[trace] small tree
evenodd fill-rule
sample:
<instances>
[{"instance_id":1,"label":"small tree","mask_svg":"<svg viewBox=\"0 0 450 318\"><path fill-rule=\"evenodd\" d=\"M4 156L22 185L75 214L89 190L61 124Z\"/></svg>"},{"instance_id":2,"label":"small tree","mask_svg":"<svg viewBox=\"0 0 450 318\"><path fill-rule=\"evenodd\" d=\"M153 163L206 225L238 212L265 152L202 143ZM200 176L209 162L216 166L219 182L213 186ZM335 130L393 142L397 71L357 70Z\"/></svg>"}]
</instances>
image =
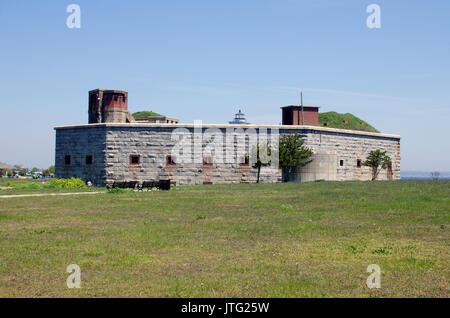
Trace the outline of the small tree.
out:
<instances>
[{"instance_id":1,"label":"small tree","mask_svg":"<svg viewBox=\"0 0 450 318\"><path fill-rule=\"evenodd\" d=\"M42 171L42 174L46 177L50 176L50 175L55 173L55 166L53 165L49 167L49 168Z\"/></svg>"},{"instance_id":2,"label":"small tree","mask_svg":"<svg viewBox=\"0 0 450 318\"><path fill-rule=\"evenodd\" d=\"M371 151L366 159L363 163L364 166L367 166L372 167L372 181L376 179L380 171L381 171L380 167L380 165L382 169L387 169L387 168L392 166L392 162L390 157L386 154L386 150L384 152L379 149L376 150L372 151Z\"/></svg>"},{"instance_id":3,"label":"small tree","mask_svg":"<svg viewBox=\"0 0 450 318\"><path fill-rule=\"evenodd\" d=\"M304 139L298 134L290 134L288 135L284 135L280 138L279 145L279 153L280 157L279 159L280 165L286 172L285 181L288 181L290 175L295 167L300 166L304 166L312 161L312 159L309 159L313 154L312 150L304 146Z\"/></svg>"},{"instance_id":4,"label":"small tree","mask_svg":"<svg viewBox=\"0 0 450 318\"><path fill-rule=\"evenodd\" d=\"M261 167L270 166L271 162L270 158L271 154L271 149L268 145L268 143L267 143L260 145L261 144L256 144L252 149L251 158L256 161L255 162L252 166L252 168L257 169L257 183L259 183L260 179L260 175Z\"/></svg>"}]
</instances>

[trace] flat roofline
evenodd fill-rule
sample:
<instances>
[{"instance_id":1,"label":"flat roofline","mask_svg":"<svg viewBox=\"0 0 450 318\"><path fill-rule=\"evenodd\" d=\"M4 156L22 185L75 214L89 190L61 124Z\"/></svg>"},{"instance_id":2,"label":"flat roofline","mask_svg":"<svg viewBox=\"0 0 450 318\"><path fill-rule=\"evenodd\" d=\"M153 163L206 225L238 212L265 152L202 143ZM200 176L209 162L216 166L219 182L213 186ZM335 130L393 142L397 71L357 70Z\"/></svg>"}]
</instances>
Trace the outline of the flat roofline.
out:
<instances>
[{"instance_id":1,"label":"flat roofline","mask_svg":"<svg viewBox=\"0 0 450 318\"><path fill-rule=\"evenodd\" d=\"M286 108L303 108L301 107L306 108L304 107L313 108L320 108L320 106L314 106L302 105L304 106L298 105L287 105L289 106L284 106L280 107L281 109Z\"/></svg>"},{"instance_id":2,"label":"flat roofline","mask_svg":"<svg viewBox=\"0 0 450 318\"><path fill-rule=\"evenodd\" d=\"M360 135L375 136L389 138L401 139L401 135L379 133L355 130L331 128L318 126L298 125L268 125L246 124L201 124L202 128L254 128L277 129L304 130L310 130L319 131L340 133L354 135ZM157 127L166 128L195 128L199 126L187 123L180 123L176 124L168 123L159 123L137 122L133 123L111 123L89 124L84 124L60 126L54 128L55 130L74 129L83 129L107 127L144 127L153 128Z\"/></svg>"},{"instance_id":3,"label":"flat roofline","mask_svg":"<svg viewBox=\"0 0 450 318\"><path fill-rule=\"evenodd\" d=\"M103 91L105 93L128 93L128 91L127 90L115 89L110 89L99 88L91 90L90 89L89 93L95 93L93 92Z\"/></svg>"}]
</instances>

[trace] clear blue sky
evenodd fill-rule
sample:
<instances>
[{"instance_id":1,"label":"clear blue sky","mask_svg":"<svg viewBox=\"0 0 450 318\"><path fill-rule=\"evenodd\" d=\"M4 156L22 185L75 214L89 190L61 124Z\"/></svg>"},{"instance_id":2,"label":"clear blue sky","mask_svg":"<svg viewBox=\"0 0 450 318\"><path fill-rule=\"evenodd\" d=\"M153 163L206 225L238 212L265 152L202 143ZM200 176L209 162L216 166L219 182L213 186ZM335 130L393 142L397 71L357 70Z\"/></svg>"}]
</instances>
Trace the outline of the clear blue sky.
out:
<instances>
[{"instance_id":1,"label":"clear blue sky","mask_svg":"<svg viewBox=\"0 0 450 318\"><path fill-rule=\"evenodd\" d=\"M402 134L402 170L449 171L450 109L450 0L416 0L363 1L355 0L258 0L98 1L37 1L1 0L0 5L0 91L1 95L0 162L30 166L47 167L54 162L54 126L87 123L88 91L99 87L129 90L129 108L131 112L148 109L189 122L199 118L206 123L223 123L230 120L240 107L252 123L279 123L281 119L280 105L299 103L299 89L304 91L304 104L321 105L321 111L350 112L367 121L384 133ZM366 24L366 8L371 2L381 6L381 29L367 29ZM66 25L66 8L71 2L81 6L81 29L69 29Z\"/></svg>"}]
</instances>

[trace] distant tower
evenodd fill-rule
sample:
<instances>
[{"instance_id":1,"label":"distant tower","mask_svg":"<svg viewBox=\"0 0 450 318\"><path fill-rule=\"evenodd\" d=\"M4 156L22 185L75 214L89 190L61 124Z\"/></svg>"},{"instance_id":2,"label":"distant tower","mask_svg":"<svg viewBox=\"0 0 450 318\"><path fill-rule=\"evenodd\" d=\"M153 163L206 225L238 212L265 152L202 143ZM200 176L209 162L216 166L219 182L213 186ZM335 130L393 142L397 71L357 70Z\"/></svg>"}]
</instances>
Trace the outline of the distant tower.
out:
<instances>
[{"instance_id":1,"label":"distant tower","mask_svg":"<svg viewBox=\"0 0 450 318\"><path fill-rule=\"evenodd\" d=\"M248 123L247 123L245 118L245 114L240 111L242 110L239 110L239 112L235 114L235 116L234 120L229 122L229 124L250 124Z\"/></svg>"},{"instance_id":2,"label":"distant tower","mask_svg":"<svg viewBox=\"0 0 450 318\"><path fill-rule=\"evenodd\" d=\"M128 92L125 90L114 90L97 89L89 91L89 123L124 123L133 121L131 114L128 113Z\"/></svg>"}]
</instances>

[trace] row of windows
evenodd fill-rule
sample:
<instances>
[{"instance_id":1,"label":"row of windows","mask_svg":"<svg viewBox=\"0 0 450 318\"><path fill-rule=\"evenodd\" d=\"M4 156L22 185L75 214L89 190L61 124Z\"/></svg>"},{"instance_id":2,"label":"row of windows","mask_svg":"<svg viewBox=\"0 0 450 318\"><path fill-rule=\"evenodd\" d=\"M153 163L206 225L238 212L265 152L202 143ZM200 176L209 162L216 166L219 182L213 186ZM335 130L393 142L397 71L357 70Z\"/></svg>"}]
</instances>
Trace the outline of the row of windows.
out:
<instances>
[{"instance_id":1,"label":"row of windows","mask_svg":"<svg viewBox=\"0 0 450 318\"><path fill-rule=\"evenodd\" d=\"M129 160L130 165L140 165L140 155L130 155ZM175 157L171 155L166 155L166 166L176 166L176 162ZM211 156L203 157L203 166L213 166L213 161ZM245 156L241 157L240 164L242 166L249 166L249 156ZM86 165L93 165L93 155L86 155L85 160ZM66 154L65 159L65 164L70 166L71 162L71 156ZM357 165L356 163L357 168L361 168L362 163L362 159L357 159ZM340 167L344 166L344 160L340 160L339 163Z\"/></svg>"},{"instance_id":2,"label":"row of windows","mask_svg":"<svg viewBox=\"0 0 450 318\"><path fill-rule=\"evenodd\" d=\"M357 159L357 163L356 164L357 168L361 168L362 162L362 160L361 159ZM340 166L344 166L344 160L340 160L339 164Z\"/></svg>"},{"instance_id":3,"label":"row of windows","mask_svg":"<svg viewBox=\"0 0 450 318\"><path fill-rule=\"evenodd\" d=\"M129 158L129 164L132 165L139 165L140 163L140 155L130 155ZM167 155L166 158L166 165L169 166L176 166L176 161L175 157L171 155ZM212 166L213 164L213 160L211 156L208 156L203 158L203 165L206 166ZM246 156L241 158L240 166L248 166L249 164L249 160L248 156ZM91 155L86 155L85 160L86 165L92 165L93 163L93 156ZM65 165L70 165L71 163L71 156L66 154L65 159Z\"/></svg>"}]
</instances>

